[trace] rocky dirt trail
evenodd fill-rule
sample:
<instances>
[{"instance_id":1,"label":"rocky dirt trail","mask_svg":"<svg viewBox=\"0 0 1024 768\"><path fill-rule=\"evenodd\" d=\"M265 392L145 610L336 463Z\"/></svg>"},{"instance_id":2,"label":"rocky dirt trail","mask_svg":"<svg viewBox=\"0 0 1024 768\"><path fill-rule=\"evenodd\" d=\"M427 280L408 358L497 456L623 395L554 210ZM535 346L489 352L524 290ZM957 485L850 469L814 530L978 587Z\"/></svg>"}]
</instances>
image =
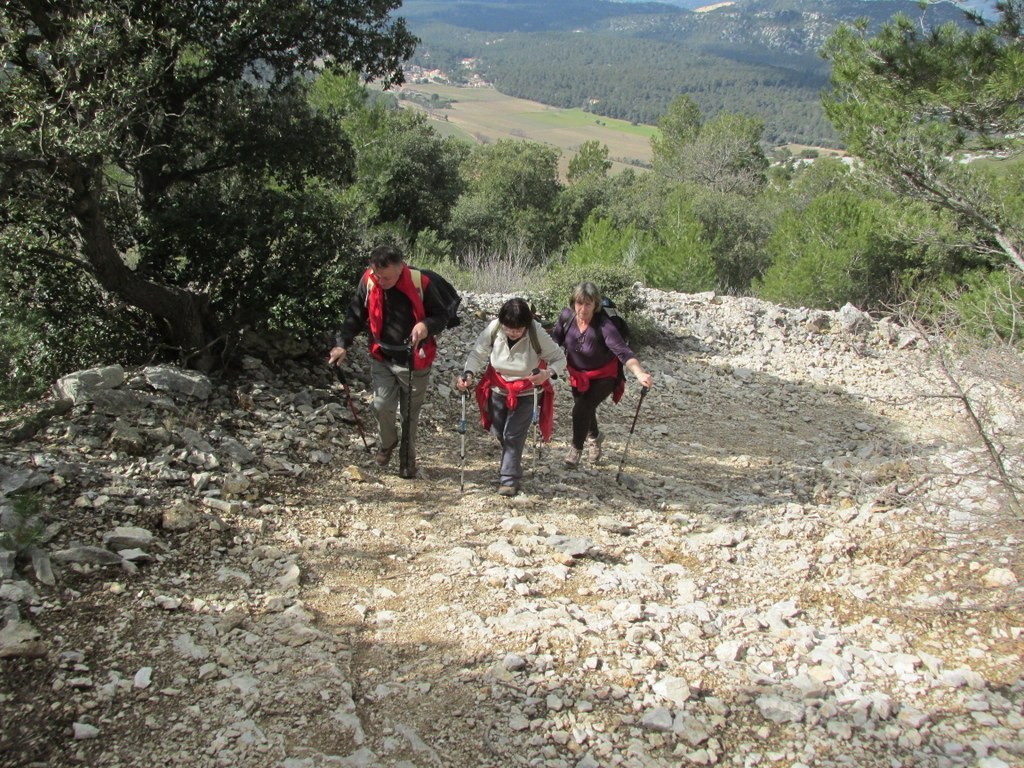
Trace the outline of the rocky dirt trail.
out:
<instances>
[{"instance_id":1,"label":"rocky dirt trail","mask_svg":"<svg viewBox=\"0 0 1024 768\"><path fill-rule=\"evenodd\" d=\"M39 500L37 535L3 557L0 708L0 765L489 766L1024 766L1024 701L1019 524L1004 521L1001 484L991 482L979 441L920 337L849 308L837 313L790 310L751 300L644 292L656 331L639 351L656 384L642 405L619 483L615 479L639 396L636 387L600 412L607 435L602 462L563 469L570 394L558 391L555 440L533 456L521 496L505 500L494 493L497 446L479 428L470 403L464 491L460 490L459 400L450 387L472 338L502 297L468 296L464 325L444 338L421 433L421 478L409 482L374 466L328 373L286 361L272 371L250 359L247 377L215 386L176 371L110 372L63 388L78 404L48 420L12 420L1 453L5 528L13 528L28 494ZM1020 443L1020 382L991 383L962 370L1006 446ZM349 379L365 419L370 416L358 358ZM1005 467L1019 478L1019 460L1010 454Z\"/></svg>"}]
</instances>

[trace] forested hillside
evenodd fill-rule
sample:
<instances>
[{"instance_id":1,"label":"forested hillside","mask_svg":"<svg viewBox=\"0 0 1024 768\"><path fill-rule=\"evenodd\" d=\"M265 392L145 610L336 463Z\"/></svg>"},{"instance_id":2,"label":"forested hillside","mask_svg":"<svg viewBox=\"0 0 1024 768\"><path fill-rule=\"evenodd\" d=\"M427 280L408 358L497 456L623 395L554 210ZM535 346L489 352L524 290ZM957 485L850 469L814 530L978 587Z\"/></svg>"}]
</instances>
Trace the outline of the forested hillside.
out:
<instances>
[{"instance_id":1,"label":"forested hillside","mask_svg":"<svg viewBox=\"0 0 1024 768\"><path fill-rule=\"evenodd\" d=\"M969 31L950 23L933 34L908 15L872 31L839 26L820 48L832 72L821 105L851 161L824 158L816 149L768 151L764 113L782 119L786 95L813 89L788 46L786 28L736 24L731 60L713 54L710 34L672 48L673 35L714 15L647 6L564 35L553 22L584 4L508 3L523 11L521 21L553 19L544 32L450 30L449 62L476 50L481 67L538 61L536 89L558 76L567 91L592 74L596 96L581 89L571 97L605 109L614 96L639 102L674 96L656 115L648 169L619 168L601 117L547 108L507 123L534 129L470 142L448 130L462 105L437 102L416 112L370 97L365 81L400 84L419 41L397 13L400 1L335 0L292 7L268 1L251 17L203 0L128 5L101 0L65 9L66 17L41 26L34 2L1 4L0 181L7 196L0 217L0 403L44 392L60 374L94 365L172 359L189 368L217 371L267 353L261 334L282 335L318 356L346 308L370 248L395 243L420 267L434 267L464 291L517 290L550 315L580 279L595 281L629 314L635 284L671 291L751 296L788 306L882 310L906 306L915 323L960 326L967 333L1021 344L1024 256L1024 86L1021 82L1023 0L1011 0L999 22ZM783 17L768 3L745 3L715 18L762 10L745 18ZM411 1L421 31L429 15L459 5ZM748 101L725 101L727 74L738 72ZM673 53L693 72L688 93L675 77ZM658 77L640 76L638 51L663 67ZM727 108L715 113L700 104L714 94ZM578 139L581 120L603 129ZM492 89L461 90L510 100ZM780 44L758 48L755 33ZM576 145L542 137L575 135Z\"/></svg>"},{"instance_id":2,"label":"forested hillside","mask_svg":"<svg viewBox=\"0 0 1024 768\"><path fill-rule=\"evenodd\" d=\"M828 65L817 53L838 24L864 17L875 27L901 11L933 26L951 20L964 22L964 12L950 4L932 6L923 14L911 0L841 0L837 2L746 0L698 14L677 6L653 3L610 3L582 0L567 3L517 2L425 2L411 0L402 9L421 42L412 61L426 68L439 68L456 79L478 73L504 93L564 108L578 107L600 115L653 125L678 95L689 95L707 117L728 112L760 116L765 122L765 141L776 144L793 142L836 147L837 137L822 112L819 93L828 85ZM460 62L474 58L472 71Z\"/></svg>"}]
</instances>

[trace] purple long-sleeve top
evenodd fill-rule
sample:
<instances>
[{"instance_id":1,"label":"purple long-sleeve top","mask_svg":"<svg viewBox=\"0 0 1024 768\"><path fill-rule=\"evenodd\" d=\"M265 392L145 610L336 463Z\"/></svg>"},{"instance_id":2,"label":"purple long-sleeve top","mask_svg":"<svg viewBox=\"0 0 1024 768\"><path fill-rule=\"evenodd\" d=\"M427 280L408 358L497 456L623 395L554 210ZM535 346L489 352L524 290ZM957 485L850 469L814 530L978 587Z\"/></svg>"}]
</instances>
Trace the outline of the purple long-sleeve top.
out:
<instances>
[{"instance_id":1,"label":"purple long-sleeve top","mask_svg":"<svg viewBox=\"0 0 1024 768\"><path fill-rule=\"evenodd\" d=\"M581 334L575 320L575 314L569 307L562 311L558 322L552 332L552 337L557 344L565 348L567 360L570 367L579 370L593 370L608 364L612 357L616 357L624 364L635 355L623 338L615 325L603 311L596 312L588 328Z\"/></svg>"}]
</instances>

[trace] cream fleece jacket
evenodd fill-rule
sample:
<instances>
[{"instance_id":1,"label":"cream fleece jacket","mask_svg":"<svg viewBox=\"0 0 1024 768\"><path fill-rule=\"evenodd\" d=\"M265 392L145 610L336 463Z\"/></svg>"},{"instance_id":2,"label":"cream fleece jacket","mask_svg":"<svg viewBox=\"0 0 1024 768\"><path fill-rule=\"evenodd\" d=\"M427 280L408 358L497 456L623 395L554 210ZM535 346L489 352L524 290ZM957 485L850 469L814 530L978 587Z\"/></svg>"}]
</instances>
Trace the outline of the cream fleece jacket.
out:
<instances>
[{"instance_id":1,"label":"cream fleece jacket","mask_svg":"<svg viewBox=\"0 0 1024 768\"><path fill-rule=\"evenodd\" d=\"M549 369L559 377L565 376L566 358L563 351L536 320L532 321L540 349L539 354L534 350L529 329L515 343L510 346L506 335L498 320L494 318L478 336L466 360L464 370L477 375L489 362L500 375L508 380L526 378L538 367L541 360L546 361ZM492 335L495 341L492 346Z\"/></svg>"}]
</instances>

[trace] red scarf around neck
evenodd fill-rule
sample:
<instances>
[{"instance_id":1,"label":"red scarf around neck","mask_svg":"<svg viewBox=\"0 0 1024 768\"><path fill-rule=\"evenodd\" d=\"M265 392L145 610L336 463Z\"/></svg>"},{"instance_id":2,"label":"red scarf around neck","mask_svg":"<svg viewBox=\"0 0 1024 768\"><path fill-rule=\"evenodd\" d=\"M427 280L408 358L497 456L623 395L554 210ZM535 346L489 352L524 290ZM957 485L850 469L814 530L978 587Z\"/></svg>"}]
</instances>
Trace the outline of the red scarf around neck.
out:
<instances>
[{"instance_id":1,"label":"red scarf around neck","mask_svg":"<svg viewBox=\"0 0 1024 768\"><path fill-rule=\"evenodd\" d=\"M370 353L377 360L384 360L379 342L384 322L384 292L372 275L372 270L367 269L364 274L364 279L367 289L367 298L368 320L370 332ZM413 283L410 268L404 265L396 286L411 302L413 309L414 322L418 323L425 319L426 311L418 289ZM414 355L413 367L418 370L430 367L436 354L436 340L430 336L419 345L419 352ZM421 273L424 292L429 284L429 279Z\"/></svg>"}]
</instances>

